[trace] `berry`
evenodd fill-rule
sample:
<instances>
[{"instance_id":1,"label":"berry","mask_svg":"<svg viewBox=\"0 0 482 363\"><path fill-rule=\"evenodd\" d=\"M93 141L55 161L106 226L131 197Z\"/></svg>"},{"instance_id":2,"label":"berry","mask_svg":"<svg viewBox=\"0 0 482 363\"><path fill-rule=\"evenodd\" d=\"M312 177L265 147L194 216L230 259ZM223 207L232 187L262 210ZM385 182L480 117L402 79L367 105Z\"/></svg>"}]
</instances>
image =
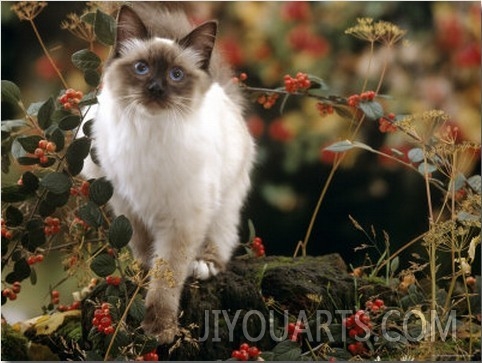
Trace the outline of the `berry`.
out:
<instances>
[{"instance_id":1,"label":"berry","mask_svg":"<svg viewBox=\"0 0 482 363\"><path fill-rule=\"evenodd\" d=\"M250 358L257 358L259 356L260 352L258 348L254 346L252 346L248 348L248 354Z\"/></svg>"},{"instance_id":2,"label":"berry","mask_svg":"<svg viewBox=\"0 0 482 363\"><path fill-rule=\"evenodd\" d=\"M32 265L36 263L37 262L36 257L37 256L30 256L27 260L28 265Z\"/></svg>"},{"instance_id":3,"label":"berry","mask_svg":"<svg viewBox=\"0 0 482 363\"><path fill-rule=\"evenodd\" d=\"M52 298L59 298L60 294L58 290L52 290L51 295Z\"/></svg>"},{"instance_id":4,"label":"berry","mask_svg":"<svg viewBox=\"0 0 482 363\"><path fill-rule=\"evenodd\" d=\"M21 283L17 281L15 282L14 282L12 286L12 290L13 292L18 294L21 290Z\"/></svg>"},{"instance_id":5,"label":"berry","mask_svg":"<svg viewBox=\"0 0 482 363\"><path fill-rule=\"evenodd\" d=\"M246 352L249 348L249 345L250 344L244 343L240 345L240 350L246 350Z\"/></svg>"},{"instance_id":6,"label":"berry","mask_svg":"<svg viewBox=\"0 0 482 363\"><path fill-rule=\"evenodd\" d=\"M144 361L158 361L159 359L158 355L155 349L154 351L144 354L143 357Z\"/></svg>"},{"instance_id":7,"label":"berry","mask_svg":"<svg viewBox=\"0 0 482 363\"><path fill-rule=\"evenodd\" d=\"M41 149L46 149L48 142L47 140L43 139L39 141L38 146Z\"/></svg>"},{"instance_id":8,"label":"berry","mask_svg":"<svg viewBox=\"0 0 482 363\"><path fill-rule=\"evenodd\" d=\"M34 155L39 158L43 157L45 154L45 153L44 149L40 148L36 148L34 152Z\"/></svg>"},{"instance_id":9,"label":"berry","mask_svg":"<svg viewBox=\"0 0 482 363\"><path fill-rule=\"evenodd\" d=\"M294 78L289 75L285 75L284 78L285 90L289 93L295 93L301 90L305 91L311 87L311 82L306 74L299 72L298 71L295 78Z\"/></svg>"},{"instance_id":10,"label":"berry","mask_svg":"<svg viewBox=\"0 0 482 363\"><path fill-rule=\"evenodd\" d=\"M9 297L12 292L12 290L8 288L7 288L3 290L2 291L2 296L7 297Z\"/></svg>"},{"instance_id":11,"label":"berry","mask_svg":"<svg viewBox=\"0 0 482 363\"><path fill-rule=\"evenodd\" d=\"M103 333L106 335L110 335L114 333L115 330L114 327L110 326L108 326L103 329Z\"/></svg>"},{"instance_id":12,"label":"berry","mask_svg":"<svg viewBox=\"0 0 482 363\"><path fill-rule=\"evenodd\" d=\"M37 255L36 254L35 260L37 263L42 262L44 260L44 256L41 254Z\"/></svg>"},{"instance_id":13,"label":"berry","mask_svg":"<svg viewBox=\"0 0 482 363\"><path fill-rule=\"evenodd\" d=\"M52 142L48 142L45 148L46 150L46 151L50 152L54 152L56 149L56 145Z\"/></svg>"},{"instance_id":14,"label":"berry","mask_svg":"<svg viewBox=\"0 0 482 363\"><path fill-rule=\"evenodd\" d=\"M44 156L39 157L39 160L40 164L45 164L49 161L48 157L44 155Z\"/></svg>"}]
</instances>

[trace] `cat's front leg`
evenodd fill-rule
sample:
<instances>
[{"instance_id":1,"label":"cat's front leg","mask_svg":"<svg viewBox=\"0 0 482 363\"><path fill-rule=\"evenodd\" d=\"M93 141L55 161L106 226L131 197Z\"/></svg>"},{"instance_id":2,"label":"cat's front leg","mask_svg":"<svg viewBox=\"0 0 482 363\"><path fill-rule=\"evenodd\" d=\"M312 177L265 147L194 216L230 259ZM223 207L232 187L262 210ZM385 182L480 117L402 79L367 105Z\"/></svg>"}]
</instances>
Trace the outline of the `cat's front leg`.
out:
<instances>
[{"instance_id":1,"label":"cat's front leg","mask_svg":"<svg viewBox=\"0 0 482 363\"><path fill-rule=\"evenodd\" d=\"M143 323L143 327L148 333L158 336L158 341L162 344L171 343L179 331L178 324L179 302L184 284L189 272L189 264L195 257L196 246L199 244L198 238L190 238L188 233L171 233L169 238L163 237L156 240L154 244L154 257L152 261L152 267L150 271L150 280L146 297L146 316Z\"/></svg>"}]
</instances>

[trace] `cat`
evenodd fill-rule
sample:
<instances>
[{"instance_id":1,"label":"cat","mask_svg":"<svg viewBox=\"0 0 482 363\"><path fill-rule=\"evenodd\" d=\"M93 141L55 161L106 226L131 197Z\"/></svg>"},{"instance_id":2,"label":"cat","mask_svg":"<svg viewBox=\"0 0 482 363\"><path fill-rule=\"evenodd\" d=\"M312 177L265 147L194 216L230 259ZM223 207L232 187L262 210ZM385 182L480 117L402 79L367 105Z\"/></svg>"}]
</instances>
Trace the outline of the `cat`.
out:
<instances>
[{"instance_id":1,"label":"cat","mask_svg":"<svg viewBox=\"0 0 482 363\"><path fill-rule=\"evenodd\" d=\"M151 271L145 302L146 315L142 326L147 333L156 335L160 343L171 343L178 332L179 302L184 282L191 275L198 279L207 279L225 268L239 242L238 228L241 211L250 188L250 175L255 157L255 145L245 123L243 97L239 89L232 81L231 71L214 48L217 30L217 21L208 21L196 27L191 25L183 9L153 3L133 2L132 7L123 5L118 12L117 38L110 58L106 63L91 136L100 166L87 159L82 174L87 177L106 177L114 186L114 194L110 202L114 214L127 216L133 227L133 235L130 244L134 257L140 261L145 270Z\"/></svg>"}]
</instances>

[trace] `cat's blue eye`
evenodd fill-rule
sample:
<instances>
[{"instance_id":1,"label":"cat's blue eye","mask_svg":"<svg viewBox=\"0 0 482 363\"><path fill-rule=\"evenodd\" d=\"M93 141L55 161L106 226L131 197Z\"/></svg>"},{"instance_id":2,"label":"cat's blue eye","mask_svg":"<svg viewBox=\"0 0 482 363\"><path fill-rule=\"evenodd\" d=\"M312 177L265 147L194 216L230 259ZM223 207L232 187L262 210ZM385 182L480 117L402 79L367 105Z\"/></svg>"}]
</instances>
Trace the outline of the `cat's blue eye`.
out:
<instances>
[{"instance_id":1,"label":"cat's blue eye","mask_svg":"<svg viewBox=\"0 0 482 363\"><path fill-rule=\"evenodd\" d=\"M140 75L144 75L148 73L149 71L149 67L145 62L141 61L139 61L134 65L134 69L136 73Z\"/></svg>"},{"instance_id":2,"label":"cat's blue eye","mask_svg":"<svg viewBox=\"0 0 482 363\"><path fill-rule=\"evenodd\" d=\"M181 68L177 67L173 67L169 72L169 76L171 79L172 80L177 82L182 80L184 77L184 72Z\"/></svg>"}]
</instances>

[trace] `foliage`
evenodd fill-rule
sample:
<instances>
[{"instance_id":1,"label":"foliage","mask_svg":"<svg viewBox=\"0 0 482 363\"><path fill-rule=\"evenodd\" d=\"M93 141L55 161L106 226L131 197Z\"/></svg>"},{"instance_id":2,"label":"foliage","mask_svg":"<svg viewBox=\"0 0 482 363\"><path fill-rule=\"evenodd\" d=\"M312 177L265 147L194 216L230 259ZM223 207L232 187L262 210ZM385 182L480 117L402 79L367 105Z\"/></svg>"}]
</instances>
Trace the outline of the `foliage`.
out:
<instances>
[{"instance_id":1,"label":"foliage","mask_svg":"<svg viewBox=\"0 0 482 363\"><path fill-rule=\"evenodd\" d=\"M22 118L2 121L2 171L21 170L19 182L2 185L2 271L6 271L2 283L2 304L13 304L23 282L29 279L32 285L37 283L36 264L52 251L60 251L65 257L65 269L85 286L74 298L73 310L81 309L91 328L87 335L92 347L83 358L94 360L119 358L129 359L157 357L155 338L144 335L139 327L145 313L142 290L148 278L136 264L126 263L129 258L127 246L133 232L131 224L125 216L110 217L107 205L114 192L112 185L103 178L86 181L80 176L86 157L96 158L91 146L90 129L92 121L86 118L90 106L96 104L106 50L115 41L115 20L106 10L91 4L81 16L70 15L61 26L89 44L71 55L71 62L82 74L89 91L84 93L70 88L50 55L35 24L35 19L47 4L20 2L11 7L21 20L29 23L63 86L44 100L26 105L21 89L12 81L2 80L2 101L19 110ZM266 112L279 105L281 114L309 100L308 104L320 120L334 117L345 128L337 140L307 136L307 125L294 129L280 118L269 123L268 130L271 140L286 147L285 167L291 172L300 167L300 160L329 160L330 168L304 239L298 243L294 255L306 255L313 227L334 176L353 152L368 152L378 156L381 162L399 165L414 173L423 180L426 191L428 230L396 251L391 250L389 234L384 231L381 245L374 227L369 234L353 217L351 222L370 242L359 249L375 248L380 254L376 263L370 261L353 275L355 279L369 272L369 278L379 277L383 270L384 283L399 294L398 306L388 307L394 311L423 306L423 313L436 310L446 319L454 304L462 306L470 328L475 316L472 293L480 294L473 285L471 266L477 258L475 251L480 242L481 178L465 166L480 156L480 143L460 139L459 131L451 122L451 118L442 110L432 110L410 115L392 112L390 97L381 93L390 61L384 59L378 83L369 91L369 76L365 78L359 92L340 96L332 94L326 82L315 74L300 72L285 75L280 87L267 60L262 71L267 87L251 86L251 75L243 73L234 80ZM408 341L396 344L374 338L362 346L351 345L344 341L334 348L324 343L315 348L291 332L289 338L261 356L267 359L292 360L309 357L313 359L346 358L347 352L372 359L378 354L389 356L407 349ZM304 28L299 24L310 17L307 3L285 5L284 14L288 27L280 32L290 43L289 49L274 49L282 43L273 42L269 52L290 52L309 53L312 58L322 58L329 53L329 45L311 29ZM345 33L368 43L370 59L366 73L370 73L377 46L393 51L407 32L392 23L362 18ZM406 247L420 242L427 252L423 263L415 263L409 268L399 272L399 255ZM398 137L406 148L391 147L383 149L370 145L361 137L368 128L375 128L385 137ZM251 222L249 242L245 246L249 256L263 257L265 253L263 242L255 233ZM51 281L50 302L41 308L47 314L70 309L59 305L54 292L59 282ZM448 276L441 276L438 270L440 252L449 253L452 262ZM373 331L377 337L382 317L371 308L370 315ZM264 131L264 122L250 119L252 133L259 138ZM469 357L474 353L476 339L470 334L467 344L462 344ZM419 287L420 277L428 277L430 284L429 290ZM360 296L354 304L369 301L372 297ZM435 203L435 192L441 195L442 204ZM393 335L401 322L393 321ZM448 281L446 288L441 288L441 280ZM234 358L245 357L244 353L236 353ZM433 345L428 350L434 356ZM438 334L432 330L427 336ZM247 357L257 358L257 353Z\"/></svg>"}]
</instances>

